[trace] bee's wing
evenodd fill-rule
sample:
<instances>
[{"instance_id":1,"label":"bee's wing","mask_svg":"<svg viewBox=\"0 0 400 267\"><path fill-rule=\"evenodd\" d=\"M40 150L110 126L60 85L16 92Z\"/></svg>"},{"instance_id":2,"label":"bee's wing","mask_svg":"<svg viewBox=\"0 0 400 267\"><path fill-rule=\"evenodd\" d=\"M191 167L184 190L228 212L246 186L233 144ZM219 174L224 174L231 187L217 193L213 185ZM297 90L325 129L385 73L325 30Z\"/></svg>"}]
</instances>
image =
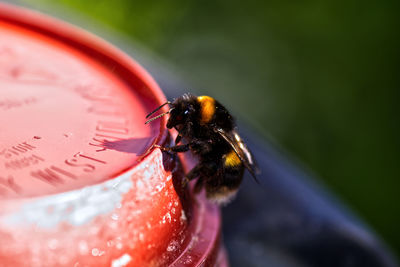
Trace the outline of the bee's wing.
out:
<instances>
[{"instance_id":1,"label":"bee's wing","mask_svg":"<svg viewBox=\"0 0 400 267\"><path fill-rule=\"evenodd\" d=\"M244 165L249 171L257 182L259 182L258 181L255 175L260 173L259 169L256 163L252 154L246 145L243 141L238 133L234 130L230 132L227 132L220 128L217 128L213 130L216 132L226 140L231 146Z\"/></svg>"}]
</instances>

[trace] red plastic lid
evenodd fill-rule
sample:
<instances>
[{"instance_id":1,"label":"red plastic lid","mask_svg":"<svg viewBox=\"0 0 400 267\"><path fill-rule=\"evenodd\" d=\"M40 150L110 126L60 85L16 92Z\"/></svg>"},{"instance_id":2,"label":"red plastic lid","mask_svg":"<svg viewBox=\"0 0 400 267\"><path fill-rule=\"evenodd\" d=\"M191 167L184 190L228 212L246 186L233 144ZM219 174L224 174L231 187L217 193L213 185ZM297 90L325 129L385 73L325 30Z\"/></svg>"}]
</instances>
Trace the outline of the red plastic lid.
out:
<instances>
[{"instance_id":1,"label":"red plastic lid","mask_svg":"<svg viewBox=\"0 0 400 267\"><path fill-rule=\"evenodd\" d=\"M146 153L153 143L166 144L168 137L164 119L157 124L144 125L146 114L166 100L163 94L151 77L136 63L116 49L89 34L39 14L0 3L0 126L0 228L0 262L8 266L163 266L167 265L186 266L225 264L223 254L219 254L219 237L220 219L218 208L209 204L203 196L193 202L184 192L177 192L175 188L182 175L178 161L157 149Z\"/></svg>"},{"instance_id":2,"label":"red plastic lid","mask_svg":"<svg viewBox=\"0 0 400 267\"><path fill-rule=\"evenodd\" d=\"M74 189L104 181L137 163L139 157L160 133L159 124L144 125L144 119L150 108L143 95L145 89L163 97L151 80L131 86L112 70L113 65L107 65L90 55L81 52L75 48L31 30L0 21L0 77L1 81L0 108L0 124L8 127L2 127L0 138L3 142L0 152L1 161L0 172L7 175L8 181L0 192L2 198L39 196ZM139 77L145 73L138 67L136 75ZM121 145L121 139L126 141Z\"/></svg>"}]
</instances>

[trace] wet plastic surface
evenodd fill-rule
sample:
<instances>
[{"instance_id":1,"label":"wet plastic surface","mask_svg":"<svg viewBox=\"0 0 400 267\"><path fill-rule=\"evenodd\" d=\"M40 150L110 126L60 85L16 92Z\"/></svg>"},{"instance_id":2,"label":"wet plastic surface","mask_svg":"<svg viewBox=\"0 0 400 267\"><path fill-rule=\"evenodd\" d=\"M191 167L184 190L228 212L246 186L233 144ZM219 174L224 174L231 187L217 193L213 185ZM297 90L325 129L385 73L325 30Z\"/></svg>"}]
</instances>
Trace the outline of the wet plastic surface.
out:
<instances>
[{"instance_id":1,"label":"wet plastic surface","mask_svg":"<svg viewBox=\"0 0 400 267\"><path fill-rule=\"evenodd\" d=\"M194 200L179 184L184 173L178 159L157 149L148 150L153 143L166 144L169 140L164 121L144 126L146 114L166 100L151 77L136 63L121 52L89 34L36 13L0 4L0 122L3 126L0 135L0 266L188 266L214 266L218 260L224 267L224 253L220 252L220 215L218 207L207 202L203 195Z\"/></svg>"}]
</instances>

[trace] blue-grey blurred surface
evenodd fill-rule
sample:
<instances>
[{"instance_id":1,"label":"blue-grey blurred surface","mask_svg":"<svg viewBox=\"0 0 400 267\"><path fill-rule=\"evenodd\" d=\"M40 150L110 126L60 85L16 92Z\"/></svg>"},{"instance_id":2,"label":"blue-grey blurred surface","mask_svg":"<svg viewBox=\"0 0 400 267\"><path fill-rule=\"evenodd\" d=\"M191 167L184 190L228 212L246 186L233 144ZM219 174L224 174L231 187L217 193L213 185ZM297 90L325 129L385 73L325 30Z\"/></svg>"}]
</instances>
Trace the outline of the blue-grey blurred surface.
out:
<instances>
[{"instance_id":1,"label":"blue-grey blurred surface","mask_svg":"<svg viewBox=\"0 0 400 267\"><path fill-rule=\"evenodd\" d=\"M302 173L291 164L278 166L273 162L300 162L303 167L330 190L386 242L397 255L400 251L400 234L397 228L400 222L399 163L400 136L399 109L400 92L398 71L400 59L398 31L398 13L400 2L396 1L195 1L172 0L168 1L42 0L18 2L75 23L97 33L112 32L129 37L121 41L111 38L107 38L145 64L170 96L185 91L212 95L222 102L246 126L243 130L250 137L254 131L260 133L264 138L249 137L264 168L264 186L258 187L247 178L238 197L225 211L225 240L233 260L264 255L273 261L316 266L327 266L318 261L312 248L321 248L321 260L325 254L338 248L337 253L349 251L349 255L363 255L369 248L376 252L375 240L367 246L370 234L341 209L338 215L330 200L326 205L307 191L297 190L295 184L303 184ZM275 149L263 145L265 138L285 152L276 159ZM241 232L250 234L239 240L228 233ZM338 239L351 237L355 238L347 247ZM373 264L375 259L364 257L367 263ZM346 266L355 266L350 256ZM238 266L251 266L249 262L240 262ZM317 209L308 214L307 205ZM272 216L274 208L283 212ZM342 254L337 254L338 259L348 259ZM265 225L263 235L257 231ZM265 266L255 260L254 266ZM359 241L363 246L354 248ZM189 83L191 88L181 88ZM300 262L298 255L304 255Z\"/></svg>"}]
</instances>

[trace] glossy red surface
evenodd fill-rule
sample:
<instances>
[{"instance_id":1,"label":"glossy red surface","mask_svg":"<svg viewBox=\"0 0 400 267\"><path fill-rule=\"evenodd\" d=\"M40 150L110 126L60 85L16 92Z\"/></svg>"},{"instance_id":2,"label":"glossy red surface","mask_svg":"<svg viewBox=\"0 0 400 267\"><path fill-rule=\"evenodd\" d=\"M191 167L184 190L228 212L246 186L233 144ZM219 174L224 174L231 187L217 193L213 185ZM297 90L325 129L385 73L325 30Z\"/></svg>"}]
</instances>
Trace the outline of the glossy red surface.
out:
<instances>
[{"instance_id":1,"label":"glossy red surface","mask_svg":"<svg viewBox=\"0 0 400 267\"><path fill-rule=\"evenodd\" d=\"M153 143L164 144L169 141L164 119L158 124L144 125L146 114L166 100L163 94L149 74L135 62L112 46L85 32L37 13L0 3L0 124L2 128L0 135L0 263L6 266L209 266L226 264L224 254L220 252L220 211L202 196L194 199L178 185L183 174L178 159L162 153L157 149L148 151Z\"/></svg>"},{"instance_id":2,"label":"glossy red surface","mask_svg":"<svg viewBox=\"0 0 400 267\"><path fill-rule=\"evenodd\" d=\"M143 103L143 99L138 93L136 86L130 86L92 57L75 49L35 32L7 23L0 23L0 54L1 103L0 124L7 125L0 133L1 140L7 140L8 145L3 147L0 154L5 163L0 166L0 172L5 173L15 181L14 190L3 191L2 197L36 196L61 192L100 182L116 175L122 170L132 167L138 161L139 157L155 139L159 132L157 123L149 127L144 124L144 119L149 110ZM123 149L128 153L121 153L117 148L119 140L131 140Z\"/></svg>"}]
</instances>

